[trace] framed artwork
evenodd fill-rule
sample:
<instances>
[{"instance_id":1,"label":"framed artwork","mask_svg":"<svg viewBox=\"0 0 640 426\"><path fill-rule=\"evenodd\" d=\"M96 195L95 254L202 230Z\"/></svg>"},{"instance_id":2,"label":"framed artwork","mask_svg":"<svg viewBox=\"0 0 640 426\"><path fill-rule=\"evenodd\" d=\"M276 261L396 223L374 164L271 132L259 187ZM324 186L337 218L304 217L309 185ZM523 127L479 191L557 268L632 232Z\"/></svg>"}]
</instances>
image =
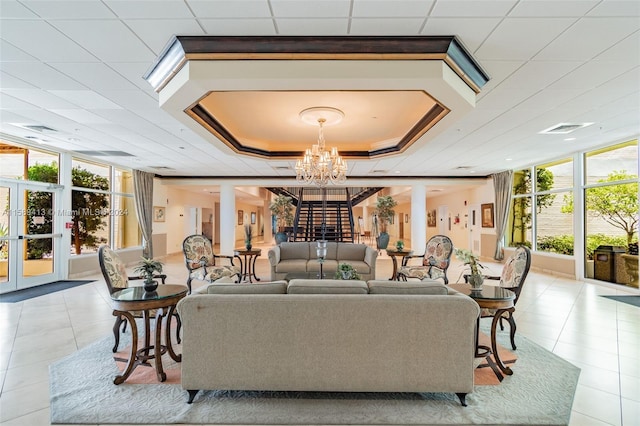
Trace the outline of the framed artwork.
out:
<instances>
[{"instance_id":1,"label":"framed artwork","mask_svg":"<svg viewBox=\"0 0 640 426\"><path fill-rule=\"evenodd\" d=\"M256 224L256 212L251 212L251 224Z\"/></svg>"},{"instance_id":2,"label":"framed artwork","mask_svg":"<svg viewBox=\"0 0 640 426\"><path fill-rule=\"evenodd\" d=\"M238 225L243 225L243 218L244 214L243 210L238 210Z\"/></svg>"},{"instance_id":3,"label":"framed artwork","mask_svg":"<svg viewBox=\"0 0 640 426\"><path fill-rule=\"evenodd\" d=\"M436 210L434 209L427 211L427 226L430 227L436 227Z\"/></svg>"},{"instance_id":4,"label":"framed artwork","mask_svg":"<svg viewBox=\"0 0 640 426\"><path fill-rule=\"evenodd\" d=\"M405 223L408 223L409 221L409 216L405 214Z\"/></svg>"},{"instance_id":5,"label":"framed artwork","mask_svg":"<svg viewBox=\"0 0 640 426\"><path fill-rule=\"evenodd\" d=\"M483 228L494 228L494 203L488 203L486 204L481 204L481 216L482 220L481 222Z\"/></svg>"},{"instance_id":6,"label":"framed artwork","mask_svg":"<svg viewBox=\"0 0 640 426\"><path fill-rule=\"evenodd\" d=\"M165 222L165 207L158 206L154 206L153 209L153 221L156 222Z\"/></svg>"}]
</instances>

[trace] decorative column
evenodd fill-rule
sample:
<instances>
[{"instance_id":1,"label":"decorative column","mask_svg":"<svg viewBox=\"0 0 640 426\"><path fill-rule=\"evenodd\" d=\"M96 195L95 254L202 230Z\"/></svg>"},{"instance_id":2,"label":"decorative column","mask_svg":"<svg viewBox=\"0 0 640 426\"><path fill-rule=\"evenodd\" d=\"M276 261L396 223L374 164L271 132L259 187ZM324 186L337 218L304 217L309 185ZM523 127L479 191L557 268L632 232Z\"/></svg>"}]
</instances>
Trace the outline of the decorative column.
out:
<instances>
[{"instance_id":1,"label":"decorative column","mask_svg":"<svg viewBox=\"0 0 640 426\"><path fill-rule=\"evenodd\" d=\"M415 255L423 255L426 247L426 229L427 225L426 214L426 186L417 184L411 186L411 247Z\"/></svg>"},{"instance_id":2,"label":"decorative column","mask_svg":"<svg viewBox=\"0 0 640 426\"><path fill-rule=\"evenodd\" d=\"M235 190L233 185L229 184L220 184L220 254L224 255L233 256L233 252L235 243L236 216L235 197Z\"/></svg>"}]
</instances>

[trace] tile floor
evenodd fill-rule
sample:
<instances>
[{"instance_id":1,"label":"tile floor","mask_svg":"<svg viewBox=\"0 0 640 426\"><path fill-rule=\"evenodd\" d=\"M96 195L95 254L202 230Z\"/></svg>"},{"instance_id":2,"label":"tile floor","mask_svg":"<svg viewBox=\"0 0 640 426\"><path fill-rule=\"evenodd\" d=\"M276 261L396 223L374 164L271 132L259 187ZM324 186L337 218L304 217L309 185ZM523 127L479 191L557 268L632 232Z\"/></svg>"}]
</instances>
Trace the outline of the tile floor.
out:
<instances>
[{"instance_id":1,"label":"tile floor","mask_svg":"<svg viewBox=\"0 0 640 426\"><path fill-rule=\"evenodd\" d=\"M599 296L621 294L640 294L618 286L607 286L581 282L533 271L528 277L516 310L518 332L573 363L582 369L571 418L571 426L605 425L626 426L640 425L640 308L607 299ZM110 333L113 323L108 292L100 274L90 276L95 282L68 290L13 304L0 304L0 423L7 426L20 425L49 425L49 389L48 364ZM165 258L168 282L184 283L186 273L180 254ZM388 278L391 274L391 260L383 254L377 262L377 278ZM263 254L256 264L257 276L268 278L267 246L262 244ZM460 276L462 265L455 260L448 273L452 283ZM489 264L489 272L499 274L501 266Z\"/></svg>"}]
</instances>

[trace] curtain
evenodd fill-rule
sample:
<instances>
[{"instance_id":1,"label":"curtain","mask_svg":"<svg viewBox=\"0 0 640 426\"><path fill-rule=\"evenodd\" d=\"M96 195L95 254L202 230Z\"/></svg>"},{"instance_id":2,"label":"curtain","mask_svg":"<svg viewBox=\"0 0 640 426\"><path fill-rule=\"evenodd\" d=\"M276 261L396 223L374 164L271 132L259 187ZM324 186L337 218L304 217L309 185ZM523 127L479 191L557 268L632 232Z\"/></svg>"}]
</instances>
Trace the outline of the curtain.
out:
<instances>
[{"instance_id":1,"label":"curtain","mask_svg":"<svg viewBox=\"0 0 640 426\"><path fill-rule=\"evenodd\" d=\"M496 251L494 257L495 260L502 260L504 256L503 250L504 246L503 242L508 220L509 209L511 204L513 171L509 170L498 173L492 175L494 185L496 209L495 207L496 231L496 240L497 238Z\"/></svg>"},{"instance_id":2,"label":"curtain","mask_svg":"<svg viewBox=\"0 0 640 426\"><path fill-rule=\"evenodd\" d=\"M152 236L153 216L153 182L154 174L145 172L138 170L133 170L134 193L135 207L138 219L139 225L141 229L144 241L143 252L143 256L147 258L153 258Z\"/></svg>"}]
</instances>

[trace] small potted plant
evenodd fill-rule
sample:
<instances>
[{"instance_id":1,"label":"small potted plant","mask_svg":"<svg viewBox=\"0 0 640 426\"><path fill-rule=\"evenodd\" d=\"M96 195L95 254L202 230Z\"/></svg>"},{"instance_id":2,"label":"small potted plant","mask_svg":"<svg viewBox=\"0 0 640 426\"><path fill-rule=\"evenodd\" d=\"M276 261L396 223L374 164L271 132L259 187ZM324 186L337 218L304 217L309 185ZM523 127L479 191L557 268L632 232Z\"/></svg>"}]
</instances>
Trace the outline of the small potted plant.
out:
<instances>
[{"instance_id":1,"label":"small potted plant","mask_svg":"<svg viewBox=\"0 0 640 426\"><path fill-rule=\"evenodd\" d=\"M398 240L396 243L396 250L399 251L403 251L404 249L404 242L402 240Z\"/></svg>"},{"instance_id":2,"label":"small potted plant","mask_svg":"<svg viewBox=\"0 0 640 426\"><path fill-rule=\"evenodd\" d=\"M251 225L250 224L246 224L244 225L245 239L245 246L247 250L251 250L252 248L252 239L253 229Z\"/></svg>"},{"instance_id":3,"label":"small potted plant","mask_svg":"<svg viewBox=\"0 0 640 426\"><path fill-rule=\"evenodd\" d=\"M361 279L360 275L358 274L356 269L350 264L346 263L339 263L335 276L336 279L347 280L357 280Z\"/></svg>"},{"instance_id":4,"label":"small potted plant","mask_svg":"<svg viewBox=\"0 0 640 426\"><path fill-rule=\"evenodd\" d=\"M457 258L463 262L464 264L469 266L471 274L465 275L466 280L471 284L472 288L476 290L481 290L484 279L484 275L480 274L479 269L484 268L479 262L475 254L470 250L464 249L455 248L454 252Z\"/></svg>"},{"instance_id":5,"label":"small potted plant","mask_svg":"<svg viewBox=\"0 0 640 426\"><path fill-rule=\"evenodd\" d=\"M154 273L162 273L163 265L160 261L143 257L134 270L135 273L142 278L144 278L144 291L150 292L155 291L158 285L157 281L154 280Z\"/></svg>"}]
</instances>

